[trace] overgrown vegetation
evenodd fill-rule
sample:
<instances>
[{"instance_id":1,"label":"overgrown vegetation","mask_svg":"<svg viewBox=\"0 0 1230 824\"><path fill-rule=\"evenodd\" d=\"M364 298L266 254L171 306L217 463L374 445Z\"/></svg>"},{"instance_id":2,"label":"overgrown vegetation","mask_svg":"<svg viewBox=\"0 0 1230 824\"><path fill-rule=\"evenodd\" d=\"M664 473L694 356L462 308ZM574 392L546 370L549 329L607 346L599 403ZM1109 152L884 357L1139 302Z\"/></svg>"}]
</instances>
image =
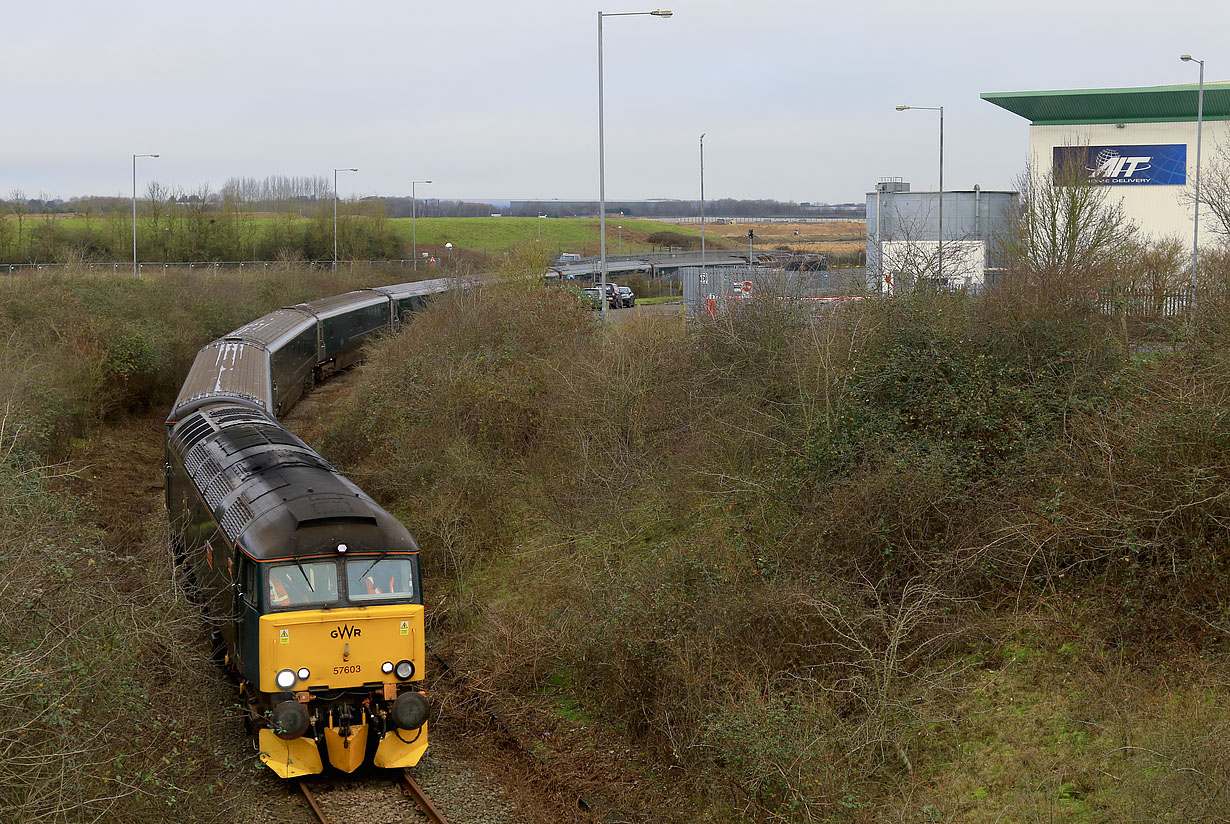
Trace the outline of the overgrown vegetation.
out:
<instances>
[{"instance_id":1,"label":"overgrown vegetation","mask_svg":"<svg viewBox=\"0 0 1230 824\"><path fill-rule=\"evenodd\" d=\"M8 409L10 446L23 456L52 456L104 420L126 413L170 404L200 346L272 309L373 284L375 275L362 267L342 267L336 272L289 265L271 268L266 277L223 271L218 275L181 273L140 279L73 272L0 281L0 333L6 344L0 352L0 409Z\"/></svg>"},{"instance_id":2,"label":"overgrown vegetation","mask_svg":"<svg viewBox=\"0 0 1230 824\"><path fill-rule=\"evenodd\" d=\"M435 637L478 687L566 730L588 723L594 741L620 741L673 775L678 819L828 821L1164 820L1175 809L1187 820L1222 821L1227 772L1224 650L1227 622L1227 394L1230 383L1222 291L1209 286L1203 317L1181 350L1129 353L1116 323L1072 290L1003 289L980 298L923 291L811 319L780 301L747 301L729 316L694 327L630 325L601 338L588 313L564 294L470 292L439 301L401 336L377 345L325 448L359 483L391 506L424 545Z\"/></svg>"},{"instance_id":3,"label":"overgrown vegetation","mask_svg":"<svg viewBox=\"0 0 1230 824\"><path fill-rule=\"evenodd\" d=\"M157 551L165 530L154 527L145 536L135 523L127 546L106 545L102 532L84 525L90 516L82 502L67 494L53 467L39 467L19 458L12 439L14 419L10 409L0 443L0 519L6 526L0 538L0 597L5 606L0 612L0 820L16 822L126 821L131 822L234 820L237 786L250 779L233 733L220 672L201 652L201 622L172 587L169 555Z\"/></svg>"}]
</instances>

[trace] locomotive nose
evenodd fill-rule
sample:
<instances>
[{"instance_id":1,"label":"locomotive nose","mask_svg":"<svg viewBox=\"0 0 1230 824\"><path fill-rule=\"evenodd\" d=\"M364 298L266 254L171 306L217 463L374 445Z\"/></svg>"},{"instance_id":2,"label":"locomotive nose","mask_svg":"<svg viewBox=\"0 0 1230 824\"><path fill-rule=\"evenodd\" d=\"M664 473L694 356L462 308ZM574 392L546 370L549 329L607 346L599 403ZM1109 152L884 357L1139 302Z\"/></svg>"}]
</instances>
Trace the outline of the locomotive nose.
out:
<instances>
[{"instance_id":1,"label":"locomotive nose","mask_svg":"<svg viewBox=\"0 0 1230 824\"><path fill-rule=\"evenodd\" d=\"M398 697L392 706L392 717L398 728L408 730L418 729L428 720L429 706L425 697L417 692L405 692Z\"/></svg>"}]
</instances>

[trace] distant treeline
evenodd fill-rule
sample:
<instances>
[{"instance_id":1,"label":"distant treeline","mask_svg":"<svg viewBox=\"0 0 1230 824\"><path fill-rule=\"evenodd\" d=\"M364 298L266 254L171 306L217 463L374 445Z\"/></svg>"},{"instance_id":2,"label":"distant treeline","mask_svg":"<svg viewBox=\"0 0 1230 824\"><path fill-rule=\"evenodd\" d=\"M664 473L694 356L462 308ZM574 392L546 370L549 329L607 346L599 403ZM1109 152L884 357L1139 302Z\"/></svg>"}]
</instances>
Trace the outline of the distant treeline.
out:
<instances>
[{"instance_id":1,"label":"distant treeline","mask_svg":"<svg viewBox=\"0 0 1230 824\"><path fill-rule=\"evenodd\" d=\"M309 217L320 203L333 201L333 182L325 176L273 176L262 178L230 178L216 192L207 185L190 192L153 183L144 197L156 196L182 206L201 204L207 210L222 210L229 204L251 211L294 213ZM492 202L419 198L415 210L410 197L367 197L363 202L381 202L388 217L475 217L496 214L531 217L541 214L550 217L595 216L599 213L597 200L496 201ZM705 215L716 217L864 217L864 203L833 204L756 199L725 198L705 201ZM15 189L7 200L0 198L0 212L34 214L101 214L131 209L131 199L119 196L82 196L70 198L26 197L23 191ZM607 202L607 211L631 217L700 217L700 200L664 200Z\"/></svg>"},{"instance_id":2,"label":"distant treeline","mask_svg":"<svg viewBox=\"0 0 1230 824\"><path fill-rule=\"evenodd\" d=\"M137 202L136 255L141 261L316 260L333 258L334 222L332 200L311 202L305 209L283 209L254 220L255 207L229 196L217 201L206 199L178 199L152 185L149 196ZM7 202L7 214L0 221L0 263L67 263L125 261L133 258L133 223L128 200L118 209L77 208L71 218L52 212L35 213L20 203ZM405 256L405 244L389 222L382 203L375 201L349 201L342 204L337 216L337 251L340 259L395 259Z\"/></svg>"},{"instance_id":3,"label":"distant treeline","mask_svg":"<svg viewBox=\"0 0 1230 824\"><path fill-rule=\"evenodd\" d=\"M705 217L824 217L861 219L865 218L865 203L828 204L758 199L727 199L705 200ZM701 217L701 205L699 200L656 200L652 201L606 202L607 214L620 213L628 217L655 218ZM515 201L502 213L514 216L534 216L541 214L550 217L597 216L599 205L597 201Z\"/></svg>"}]
</instances>

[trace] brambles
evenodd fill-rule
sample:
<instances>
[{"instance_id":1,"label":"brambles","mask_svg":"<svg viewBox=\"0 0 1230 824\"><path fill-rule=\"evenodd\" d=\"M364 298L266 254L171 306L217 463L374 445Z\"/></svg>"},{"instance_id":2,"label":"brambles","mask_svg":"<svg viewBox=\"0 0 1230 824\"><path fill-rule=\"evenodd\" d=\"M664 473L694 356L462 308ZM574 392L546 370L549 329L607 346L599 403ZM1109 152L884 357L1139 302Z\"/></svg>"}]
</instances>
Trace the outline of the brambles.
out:
<instances>
[{"instance_id":1,"label":"brambles","mask_svg":"<svg viewBox=\"0 0 1230 824\"><path fill-rule=\"evenodd\" d=\"M436 639L483 689L568 725L607 729L675 771L717 818L859 821L957 809L926 784L940 773L951 786L977 778L965 804L1025 810L1050 798L1079 814L1091 804L1138 805L1151 774L1145 766L1127 783L1108 782L1093 765L1107 750L1081 747L1075 709L1048 708L1065 718L1064 755L1075 767L1049 784L1030 774L1030 755L1005 760L1039 794L1018 794L986 776L963 736L987 733L967 709L997 670L1019 666L1003 639L1054 611L1093 625L1081 637L1086 645L1145 644L1164 626L1168 642L1205 637L1200 621L1224 629L1222 505L1224 418L1216 400L1230 391L1220 353L1200 342L1199 354L1129 358L1118 330L1079 300L1039 301L1009 290L978 298L929 291L855 306L816 319L779 300L745 301L729 314L689 329L632 323L600 338L586 313L557 291L474 292L441 299L398 337L377 346L326 447L367 488L383 497L417 534L432 578ZM1058 641L1028 652L1046 664L1028 690L1061 690L1066 677L1094 679L1105 662L1076 658ZM1113 728L1164 739L1160 717L1142 706L1118 717L1099 701L1087 706ZM1019 730L1021 748L1050 746L1032 728Z\"/></svg>"}]
</instances>

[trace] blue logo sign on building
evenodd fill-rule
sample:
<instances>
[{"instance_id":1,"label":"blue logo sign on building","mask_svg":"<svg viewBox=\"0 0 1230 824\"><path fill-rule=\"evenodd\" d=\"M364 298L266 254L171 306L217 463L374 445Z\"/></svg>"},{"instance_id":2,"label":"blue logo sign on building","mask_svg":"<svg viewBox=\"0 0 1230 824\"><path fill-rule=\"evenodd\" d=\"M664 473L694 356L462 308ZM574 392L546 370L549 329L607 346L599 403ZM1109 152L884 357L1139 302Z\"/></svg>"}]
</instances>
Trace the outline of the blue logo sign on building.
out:
<instances>
[{"instance_id":1,"label":"blue logo sign on building","mask_svg":"<svg viewBox=\"0 0 1230 824\"><path fill-rule=\"evenodd\" d=\"M1186 144L1168 144L1163 145L1075 146L1055 147L1053 151L1053 171L1055 183L1062 183L1073 178L1084 179L1091 183L1105 185L1186 185Z\"/></svg>"}]
</instances>

